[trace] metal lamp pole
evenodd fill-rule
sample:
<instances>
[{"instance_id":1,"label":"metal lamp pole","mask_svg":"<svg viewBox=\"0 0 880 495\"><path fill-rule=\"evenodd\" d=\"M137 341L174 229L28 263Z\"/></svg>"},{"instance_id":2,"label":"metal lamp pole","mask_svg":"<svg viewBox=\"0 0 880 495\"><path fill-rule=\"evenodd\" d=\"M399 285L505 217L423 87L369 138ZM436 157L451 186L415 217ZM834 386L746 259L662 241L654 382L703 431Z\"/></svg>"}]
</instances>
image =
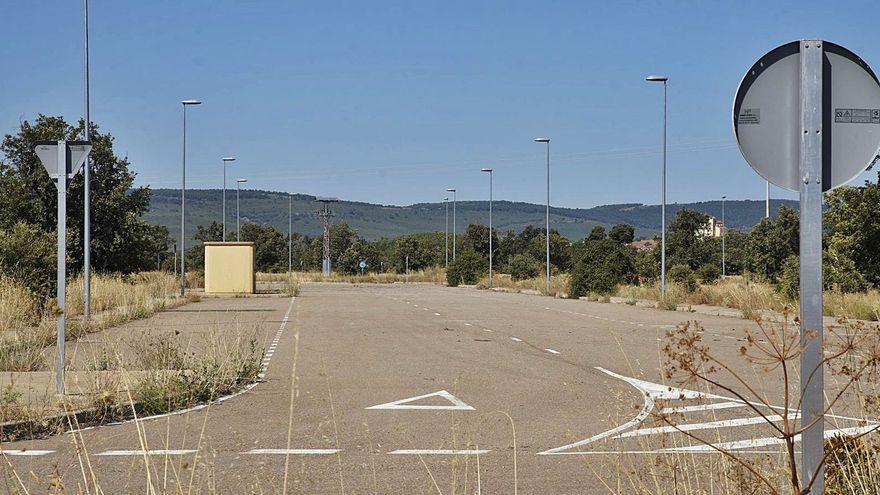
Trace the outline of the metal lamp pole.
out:
<instances>
[{"instance_id":1,"label":"metal lamp pole","mask_svg":"<svg viewBox=\"0 0 880 495\"><path fill-rule=\"evenodd\" d=\"M453 192L453 227L452 231L453 237L453 246L452 244L453 260L457 259L456 258L456 191L458 191L454 188L448 188L447 192Z\"/></svg>"},{"instance_id":2,"label":"metal lamp pole","mask_svg":"<svg viewBox=\"0 0 880 495\"><path fill-rule=\"evenodd\" d=\"M288 233L288 284L292 283L291 282L292 270L292 194L288 195L289 203L289 210Z\"/></svg>"},{"instance_id":3,"label":"metal lamp pole","mask_svg":"<svg viewBox=\"0 0 880 495\"><path fill-rule=\"evenodd\" d=\"M180 252L181 256L180 264L181 268L180 275L180 294L182 298L185 294L185 200L186 178L186 108L190 105L197 105L201 104L201 100L191 99L181 101L183 108L183 149L182 172L181 205L181 225Z\"/></svg>"},{"instance_id":4,"label":"metal lamp pole","mask_svg":"<svg viewBox=\"0 0 880 495\"><path fill-rule=\"evenodd\" d=\"M542 143L546 143L546 195L547 199L546 206L546 231L545 235L546 239L546 289L549 294L550 290L550 276L551 272L550 257L550 224L549 220L550 204L550 138L544 137L534 139L535 142Z\"/></svg>"},{"instance_id":5,"label":"metal lamp pole","mask_svg":"<svg viewBox=\"0 0 880 495\"><path fill-rule=\"evenodd\" d=\"M237 179L236 183L237 189L236 206L237 208L236 215L237 241L241 242L240 241L240 184L248 182L246 179Z\"/></svg>"},{"instance_id":6,"label":"metal lamp pole","mask_svg":"<svg viewBox=\"0 0 880 495\"><path fill-rule=\"evenodd\" d=\"M722 277L726 277L726 261L725 242L726 234L725 211L725 204L726 196L722 196L722 204L721 202L722 210L722 225L721 229L722 245Z\"/></svg>"},{"instance_id":7,"label":"metal lamp pole","mask_svg":"<svg viewBox=\"0 0 880 495\"><path fill-rule=\"evenodd\" d=\"M661 300L665 301L666 285L666 180L667 158L667 87L668 77L656 75L646 77L646 81L651 82L663 82L663 88L664 107L663 126L663 145L662 168L662 207L661 254Z\"/></svg>"},{"instance_id":8,"label":"metal lamp pole","mask_svg":"<svg viewBox=\"0 0 880 495\"><path fill-rule=\"evenodd\" d=\"M448 205L449 197L444 198L445 208L445 268L448 269L449 253L448 254L449 248L448 236L449 224L449 212Z\"/></svg>"},{"instance_id":9,"label":"metal lamp pole","mask_svg":"<svg viewBox=\"0 0 880 495\"><path fill-rule=\"evenodd\" d=\"M492 185L493 168L482 168L481 171L489 174L489 287L492 287L493 283L493 253L492 230Z\"/></svg>"},{"instance_id":10,"label":"metal lamp pole","mask_svg":"<svg viewBox=\"0 0 880 495\"><path fill-rule=\"evenodd\" d=\"M231 156L222 158L223 164L223 185L222 202L223 202L222 211L223 218L222 225L222 236L221 241L226 241L226 170L227 164L236 160L236 158Z\"/></svg>"},{"instance_id":11,"label":"metal lamp pole","mask_svg":"<svg viewBox=\"0 0 880 495\"><path fill-rule=\"evenodd\" d=\"M83 320L88 321L90 314L90 289L91 261L90 245L91 235L90 223L91 219L90 208L90 157L87 157L84 167L84 220L83 233L84 255L84 287ZM89 31L88 0L84 0L84 132L84 141L90 141L90 102L89 49Z\"/></svg>"}]
</instances>

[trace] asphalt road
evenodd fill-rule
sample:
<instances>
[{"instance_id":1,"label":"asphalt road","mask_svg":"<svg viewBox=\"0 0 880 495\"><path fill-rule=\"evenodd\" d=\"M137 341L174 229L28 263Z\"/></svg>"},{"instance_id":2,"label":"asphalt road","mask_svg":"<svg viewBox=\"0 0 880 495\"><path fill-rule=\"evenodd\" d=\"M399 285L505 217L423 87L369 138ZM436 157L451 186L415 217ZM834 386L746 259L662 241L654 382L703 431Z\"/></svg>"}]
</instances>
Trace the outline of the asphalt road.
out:
<instances>
[{"instance_id":1,"label":"asphalt road","mask_svg":"<svg viewBox=\"0 0 880 495\"><path fill-rule=\"evenodd\" d=\"M61 484L70 492L93 492L96 484L106 493L283 493L452 493L632 493L656 456L689 455L703 447L680 433L666 431L646 416L646 409L677 408L693 433L720 442L747 442L735 448L773 451L774 444L754 440L768 437L747 407L722 397L688 395L660 386L661 343L665 331L686 320L699 319L705 328L704 339L734 363L745 331L756 324L726 317L701 316L629 306L416 284L369 285L307 284L298 298L233 298L189 304L179 318L193 319L222 307L227 315L255 315L268 347L265 381L243 394L200 410L3 446L10 491L18 483L39 494ZM772 388L773 380L757 373L750 375L759 391Z\"/></svg>"}]
</instances>

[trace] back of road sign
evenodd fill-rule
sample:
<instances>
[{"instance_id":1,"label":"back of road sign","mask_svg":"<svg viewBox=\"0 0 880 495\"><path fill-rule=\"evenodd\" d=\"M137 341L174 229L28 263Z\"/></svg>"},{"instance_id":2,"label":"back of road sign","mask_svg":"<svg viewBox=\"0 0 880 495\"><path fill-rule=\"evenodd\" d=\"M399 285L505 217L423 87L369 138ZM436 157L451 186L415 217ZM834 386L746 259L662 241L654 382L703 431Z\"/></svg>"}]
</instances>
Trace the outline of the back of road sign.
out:
<instances>
[{"instance_id":1,"label":"back of road sign","mask_svg":"<svg viewBox=\"0 0 880 495\"><path fill-rule=\"evenodd\" d=\"M734 130L742 153L752 168L770 182L780 187L795 191L799 191L799 145L801 137L800 108L800 42L791 42L769 52L751 67L741 82L734 101L733 114ZM877 159L880 146L880 82L865 62L849 50L841 46L825 41L823 60L823 122L822 127L823 159L822 190L826 191L847 183L861 173Z\"/></svg>"}]
</instances>

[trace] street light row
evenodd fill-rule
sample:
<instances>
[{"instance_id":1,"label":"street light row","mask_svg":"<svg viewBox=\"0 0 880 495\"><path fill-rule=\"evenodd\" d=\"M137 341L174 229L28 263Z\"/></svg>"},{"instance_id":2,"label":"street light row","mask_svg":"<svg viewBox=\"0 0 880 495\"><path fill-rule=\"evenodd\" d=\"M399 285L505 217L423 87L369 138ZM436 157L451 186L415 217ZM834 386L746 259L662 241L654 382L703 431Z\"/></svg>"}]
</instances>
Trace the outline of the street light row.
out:
<instances>
[{"instance_id":1,"label":"street light row","mask_svg":"<svg viewBox=\"0 0 880 495\"><path fill-rule=\"evenodd\" d=\"M183 145L182 168L181 204L180 251L180 293L183 297L185 293L185 201L186 179L186 111L188 106L202 105L202 101L195 99L186 99L181 101L183 109ZM232 156L222 157L223 166L222 221L222 240L225 241L226 237L226 165L237 160ZM237 240L240 241L240 184L247 182L247 179L236 179L237 198L236 196L236 226Z\"/></svg>"},{"instance_id":2,"label":"street light row","mask_svg":"<svg viewBox=\"0 0 880 495\"><path fill-rule=\"evenodd\" d=\"M665 261L666 247L666 163L667 95L667 87L668 77L659 75L651 75L646 77L646 82L663 82L664 108L662 178L661 194L662 198L661 255L661 299L665 300L666 286L666 265ZM546 199L545 222L546 289L549 294L551 272L550 251L550 137L539 137L534 139L535 143L546 143ZM489 174L489 286L492 287L493 277L492 228L492 182L493 168L484 168L480 170ZM456 189L448 187L447 192L453 192L453 261L456 257L455 226L455 215L456 205L455 197ZM448 269L448 197L443 199L446 204L446 265ZM722 271L724 271L723 253L722 255Z\"/></svg>"}]
</instances>

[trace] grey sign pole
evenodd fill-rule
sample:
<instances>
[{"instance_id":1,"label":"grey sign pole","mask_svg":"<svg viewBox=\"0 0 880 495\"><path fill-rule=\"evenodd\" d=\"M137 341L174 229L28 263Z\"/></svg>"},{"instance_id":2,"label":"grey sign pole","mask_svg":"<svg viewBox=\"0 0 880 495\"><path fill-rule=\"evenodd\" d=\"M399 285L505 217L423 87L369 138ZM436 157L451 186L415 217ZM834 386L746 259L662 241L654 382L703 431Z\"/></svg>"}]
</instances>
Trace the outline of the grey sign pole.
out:
<instances>
[{"instance_id":1,"label":"grey sign pole","mask_svg":"<svg viewBox=\"0 0 880 495\"><path fill-rule=\"evenodd\" d=\"M822 361L823 356L822 253L822 186L823 142L822 128L823 120L823 53L822 42L818 40L802 40L800 50L800 113L801 129L799 170L801 179L799 192L800 204L800 299L801 344L804 350L800 357L801 364L802 425L811 425L802 435L802 483L805 488L815 474L815 482L808 493L817 494L824 493L823 465L824 453L824 381Z\"/></svg>"},{"instance_id":2,"label":"grey sign pole","mask_svg":"<svg viewBox=\"0 0 880 495\"><path fill-rule=\"evenodd\" d=\"M78 173L88 156L92 146L86 141L41 141L36 143L35 152L57 187L57 275L56 296L59 313L57 321L56 372L56 391L60 394L64 393L65 336L66 322L66 194L71 178Z\"/></svg>"},{"instance_id":3,"label":"grey sign pole","mask_svg":"<svg viewBox=\"0 0 880 495\"><path fill-rule=\"evenodd\" d=\"M56 366L56 390L58 394L64 394L64 384L66 309L66 193L68 180L66 174L62 173L56 180L57 192L57 282L56 297L59 314L57 321ZM67 160L66 141L59 141L57 145L58 160L59 168L63 171Z\"/></svg>"},{"instance_id":4,"label":"grey sign pole","mask_svg":"<svg viewBox=\"0 0 880 495\"><path fill-rule=\"evenodd\" d=\"M823 347L822 200L824 192L849 182L877 160L880 152L880 81L864 61L845 47L821 40L802 40L785 44L767 53L750 68L741 82L734 101L733 116L734 129L741 152L753 169L774 185L800 193L800 340L803 350L800 355L801 423L803 428L800 480L808 495L818 495L824 492L824 386Z\"/></svg>"}]
</instances>

